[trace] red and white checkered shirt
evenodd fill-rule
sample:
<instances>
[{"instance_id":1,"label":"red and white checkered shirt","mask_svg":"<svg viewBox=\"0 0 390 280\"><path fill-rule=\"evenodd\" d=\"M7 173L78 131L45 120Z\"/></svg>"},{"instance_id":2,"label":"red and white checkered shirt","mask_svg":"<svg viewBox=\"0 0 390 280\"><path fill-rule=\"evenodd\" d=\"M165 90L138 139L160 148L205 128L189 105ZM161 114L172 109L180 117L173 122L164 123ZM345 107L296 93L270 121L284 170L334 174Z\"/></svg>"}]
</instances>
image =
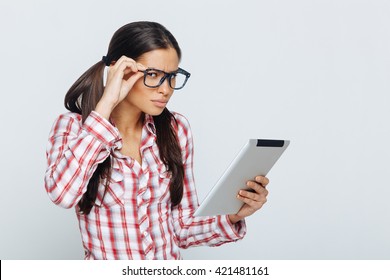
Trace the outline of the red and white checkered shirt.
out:
<instances>
[{"instance_id":1,"label":"red and white checkered shirt","mask_svg":"<svg viewBox=\"0 0 390 280\"><path fill-rule=\"evenodd\" d=\"M181 259L179 248L202 245L217 246L243 238L246 232L245 222L241 221L232 225L226 215L210 217L194 217L193 214L199 204L194 184L193 169L193 143L189 123L182 115L174 113L177 123L177 133L181 148L185 172L183 198L180 204L172 209L169 190L170 174L160 158L156 138L153 117L146 115L142 133L140 150L142 158L142 166L132 158L122 155L119 151L122 145L122 139L117 128L94 110L83 124L80 115L75 113L65 113L57 118L50 133L47 154L48 167L45 176L45 188L51 200L56 204L66 208L75 207L79 223L86 259ZM111 181L104 197L104 181L99 184L96 204L88 215L79 214L77 204L86 190L87 184L99 164L109 156L111 157L112 169Z\"/></svg>"}]
</instances>

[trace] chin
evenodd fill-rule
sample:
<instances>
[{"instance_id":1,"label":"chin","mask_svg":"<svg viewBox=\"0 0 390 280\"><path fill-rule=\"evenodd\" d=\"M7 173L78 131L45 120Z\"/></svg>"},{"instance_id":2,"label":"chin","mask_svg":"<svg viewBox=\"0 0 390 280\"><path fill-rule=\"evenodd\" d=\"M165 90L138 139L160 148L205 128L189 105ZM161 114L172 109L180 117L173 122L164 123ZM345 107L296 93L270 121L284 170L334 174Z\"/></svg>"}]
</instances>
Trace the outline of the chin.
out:
<instances>
[{"instance_id":1,"label":"chin","mask_svg":"<svg viewBox=\"0 0 390 280\"><path fill-rule=\"evenodd\" d=\"M152 116L157 116L161 114L162 114L162 113L165 108L157 108L159 109L153 108L155 109L145 110L144 113L145 113Z\"/></svg>"}]
</instances>

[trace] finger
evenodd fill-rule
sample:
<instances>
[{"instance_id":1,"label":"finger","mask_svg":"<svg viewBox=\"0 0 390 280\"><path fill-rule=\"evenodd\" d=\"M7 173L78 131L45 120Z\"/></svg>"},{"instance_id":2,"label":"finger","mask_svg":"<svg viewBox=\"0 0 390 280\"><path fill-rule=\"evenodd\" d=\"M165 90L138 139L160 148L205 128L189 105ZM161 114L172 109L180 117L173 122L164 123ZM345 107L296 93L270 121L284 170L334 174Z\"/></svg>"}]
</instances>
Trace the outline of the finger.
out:
<instances>
[{"instance_id":1,"label":"finger","mask_svg":"<svg viewBox=\"0 0 390 280\"><path fill-rule=\"evenodd\" d=\"M238 194L239 196L247 198L252 200L261 202L266 200L267 194L261 194L255 193L248 191L244 190L240 190Z\"/></svg>"},{"instance_id":2,"label":"finger","mask_svg":"<svg viewBox=\"0 0 390 280\"><path fill-rule=\"evenodd\" d=\"M140 63L136 63L138 70L139 70L143 71L147 69L144 65Z\"/></svg>"},{"instance_id":3,"label":"finger","mask_svg":"<svg viewBox=\"0 0 390 280\"><path fill-rule=\"evenodd\" d=\"M145 66L140 63L136 63L135 66L136 67L126 68L125 67L124 74L127 75L131 73L139 72L140 71L142 72L147 69ZM124 78L127 79L130 77L128 76L126 77Z\"/></svg>"},{"instance_id":4,"label":"finger","mask_svg":"<svg viewBox=\"0 0 390 280\"><path fill-rule=\"evenodd\" d=\"M126 83L130 86L134 85L136 81L140 79L144 74L141 72L137 72L133 74L128 78L126 80L126 78L124 79L125 83Z\"/></svg>"},{"instance_id":5,"label":"finger","mask_svg":"<svg viewBox=\"0 0 390 280\"><path fill-rule=\"evenodd\" d=\"M120 62L118 61L116 65L110 67L109 75L110 79L115 79L119 82L123 80L127 80L136 73L138 74L138 67L137 67L135 62L133 61L127 61L123 60ZM134 77L131 81L132 82L137 80L141 77L143 73L142 72L141 75L138 75Z\"/></svg>"},{"instance_id":6,"label":"finger","mask_svg":"<svg viewBox=\"0 0 390 280\"><path fill-rule=\"evenodd\" d=\"M119 63L125 62L129 62L136 63L135 60L124 55L123 55L116 61L114 61L114 67L115 65L117 66L121 64Z\"/></svg>"},{"instance_id":7,"label":"finger","mask_svg":"<svg viewBox=\"0 0 390 280\"><path fill-rule=\"evenodd\" d=\"M267 201L267 199L265 198L260 201L253 200L249 198L239 195L236 197L241 201L248 205L252 208L255 209L260 209Z\"/></svg>"},{"instance_id":8,"label":"finger","mask_svg":"<svg viewBox=\"0 0 390 280\"><path fill-rule=\"evenodd\" d=\"M141 72L147 69L144 65L140 63L136 63L137 71L132 74L133 75L128 75L133 71L127 71L126 75L124 76L124 80L130 85L132 85L139 79L144 75L144 72ZM126 73L126 70L125 71Z\"/></svg>"},{"instance_id":9,"label":"finger","mask_svg":"<svg viewBox=\"0 0 390 280\"><path fill-rule=\"evenodd\" d=\"M254 190L256 193L261 194L267 196L268 194L268 190L260 184L253 181L248 181L247 184L247 186Z\"/></svg>"},{"instance_id":10,"label":"finger","mask_svg":"<svg viewBox=\"0 0 390 280\"><path fill-rule=\"evenodd\" d=\"M125 70L127 70L131 69L130 73L131 72L137 72L138 70L136 61L132 59L125 56L122 56L119 60L115 62L115 63L112 67L117 70L122 71L125 73Z\"/></svg>"},{"instance_id":11,"label":"finger","mask_svg":"<svg viewBox=\"0 0 390 280\"><path fill-rule=\"evenodd\" d=\"M122 71L126 74L127 73L134 72L138 72L138 70L137 63L134 61L124 61L118 66L118 70L121 71Z\"/></svg>"},{"instance_id":12,"label":"finger","mask_svg":"<svg viewBox=\"0 0 390 280\"><path fill-rule=\"evenodd\" d=\"M255 181L259 183L264 187L266 187L269 183L269 179L267 177L263 176L256 176L255 179Z\"/></svg>"}]
</instances>

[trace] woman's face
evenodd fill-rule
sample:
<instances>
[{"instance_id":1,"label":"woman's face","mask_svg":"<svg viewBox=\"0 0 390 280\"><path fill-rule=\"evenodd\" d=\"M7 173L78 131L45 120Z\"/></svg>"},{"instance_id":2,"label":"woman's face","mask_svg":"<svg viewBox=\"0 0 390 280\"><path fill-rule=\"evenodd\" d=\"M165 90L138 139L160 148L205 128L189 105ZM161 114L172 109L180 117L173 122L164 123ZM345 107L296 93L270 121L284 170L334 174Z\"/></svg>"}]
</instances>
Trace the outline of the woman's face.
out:
<instances>
[{"instance_id":1,"label":"woman's face","mask_svg":"<svg viewBox=\"0 0 390 280\"><path fill-rule=\"evenodd\" d=\"M142 76L134 85L127 96L124 101L129 103L131 106L136 108L145 113L153 116L160 115L166 106L174 91L169 85L168 79L167 78L159 87L153 88L146 87ZM157 49L144 54L136 61L148 68L154 68L169 73L176 71L178 69L179 59L175 49L171 48L166 49Z\"/></svg>"}]
</instances>

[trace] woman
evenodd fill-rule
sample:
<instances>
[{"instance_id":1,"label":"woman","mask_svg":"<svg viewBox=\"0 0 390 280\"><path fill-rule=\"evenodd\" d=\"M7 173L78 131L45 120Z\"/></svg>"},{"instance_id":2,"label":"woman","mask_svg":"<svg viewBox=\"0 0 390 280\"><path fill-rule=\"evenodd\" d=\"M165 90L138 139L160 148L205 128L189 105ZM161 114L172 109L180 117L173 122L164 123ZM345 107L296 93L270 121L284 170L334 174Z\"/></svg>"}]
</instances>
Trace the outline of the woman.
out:
<instances>
[{"instance_id":1,"label":"woman","mask_svg":"<svg viewBox=\"0 0 390 280\"><path fill-rule=\"evenodd\" d=\"M182 115L168 111L166 106L174 91L183 88L191 74L179 67L181 51L173 35L160 24L151 22L134 22L121 27L113 36L106 56L83 74L71 87L65 97L65 106L70 112L60 115L55 122L49 137L47 152L48 167L45 176L45 187L52 201L62 207L67 208L75 207L79 223L86 259L181 259L179 248L200 245L216 246L243 238L246 231L244 218L254 213L266 202L268 178L259 176L247 184L254 192L241 190L237 198L246 203L237 214L211 217L192 217L198 205L192 169L193 143L189 123ZM105 78L105 68L109 70Z\"/></svg>"}]
</instances>

